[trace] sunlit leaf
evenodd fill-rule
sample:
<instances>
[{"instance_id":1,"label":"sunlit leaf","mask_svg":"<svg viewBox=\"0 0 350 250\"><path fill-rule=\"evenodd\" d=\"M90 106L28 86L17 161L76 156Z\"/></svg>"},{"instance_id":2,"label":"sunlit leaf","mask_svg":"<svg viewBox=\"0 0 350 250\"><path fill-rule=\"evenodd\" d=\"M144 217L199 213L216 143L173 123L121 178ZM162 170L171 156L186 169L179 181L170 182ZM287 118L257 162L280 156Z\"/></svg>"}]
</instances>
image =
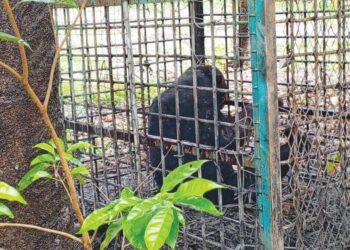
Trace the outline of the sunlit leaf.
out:
<instances>
[{"instance_id":1,"label":"sunlit leaf","mask_svg":"<svg viewBox=\"0 0 350 250\"><path fill-rule=\"evenodd\" d=\"M152 218L149 222L146 228L145 233L144 239L146 245L149 250L157 250L161 248L165 243L165 242L169 235L174 220L173 211L171 207L166 207L161 209L152 217Z\"/></svg>"},{"instance_id":2,"label":"sunlit leaf","mask_svg":"<svg viewBox=\"0 0 350 250\"><path fill-rule=\"evenodd\" d=\"M18 184L18 189L19 191L23 191L25 189L30 185L36 181L42 178L52 178L52 175L48 172L46 171L48 167L44 164L39 164L41 165L37 165L28 171L22 178Z\"/></svg>"},{"instance_id":3,"label":"sunlit leaf","mask_svg":"<svg viewBox=\"0 0 350 250\"><path fill-rule=\"evenodd\" d=\"M49 144L45 143L40 143L36 145L35 144L34 148L41 149L46 151L52 155L53 155L57 154L55 153L55 149Z\"/></svg>"},{"instance_id":4,"label":"sunlit leaf","mask_svg":"<svg viewBox=\"0 0 350 250\"><path fill-rule=\"evenodd\" d=\"M82 162L81 161L70 154L65 152L65 157L67 161L77 166L84 166Z\"/></svg>"},{"instance_id":5,"label":"sunlit leaf","mask_svg":"<svg viewBox=\"0 0 350 250\"><path fill-rule=\"evenodd\" d=\"M216 216L221 216L222 214L223 213L218 210L217 210L213 203L209 200L205 198L201 197L183 197L176 201L177 206L178 205L181 205L186 206L201 212L205 212Z\"/></svg>"},{"instance_id":6,"label":"sunlit leaf","mask_svg":"<svg viewBox=\"0 0 350 250\"><path fill-rule=\"evenodd\" d=\"M42 154L37 156L31 161L30 166L35 166L39 164L50 163L50 164L54 164L56 161L54 157L50 154Z\"/></svg>"},{"instance_id":7,"label":"sunlit leaf","mask_svg":"<svg viewBox=\"0 0 350 250\"><path fill-rule=\"evenodd\" d=\"M179 211L175 209L174 208L174 212L178 213L177 214L177 217L181 225L185 227L186 225L186 220L181 211Z\"/></svg>"},{"instance_id":8,"label":"sunlit leaf","mask_svg":"<svg viewBox=\"0 0 350 250\"><path fill-rule=\"evenodd\" d=\"M24 45L30 49L30 45L25 41L22 39L20 39L7 33L1 32L0 30L0 41L10 42L19 44L23 44Z\"/></svg>"},{"instance_id":9,"label":"sunlit leaf","mask_svg":"<svg viewBox=\"0 0 350 250\"><path fill-rule=\"evenodd\" d=\"M11 219L15 218L14 217L14 215L10 209L4 204L0 202L0 216L6 216L10 218Z\"/></svg>"},{"instance_id":10,"label":"sunlit leaf","mask_svg":"<svg viewBox=\"0 0 350 250\"><path fill-rule=\"evenodd\" d=\"M92 230L93 231L97 230L101 225L108 223L126 209L138 203L141 199L136 197L132 197L128 199L125 199L121 198L114 201L108 205L100 209L96 210L92 213L85 219L83 224L80 230L79 230L78 234L83 234L87 232Z\"/></svg>"},{"instance_id":11,"label":"sunlit leaf","mask_svg":"<svg viewBox=\"0 0 350 250\"><path fill-rule=\"evenodd\" d=\"M10 201L16 201L25 205L27 204L27 203L18 191L13 187L4 182L1 182L0 180L0 199L2 199Z\"/></svg>"},{"instance_id":12,"label":"sunlit leaf","mask_svg":"<svg viewBox=\"0 0 350 250\"><path fill-rule=\"evenodd\" d=\"M135 219L136 218L144 216L144 214L149 212L150 210L154 209L156 205L160 203L162 201L159 197L155 196L156 197L147 198L149 199L144 200L138 204L133 207L128 214L127 219L127 221L130 221Z\"/></svg>"},{"instance_id":13,"label":"sunlit leaf","mask_svg":"<svg viewBox=\"0 0 350 250\"><path fill-rule=\"evenodd\" d=\"M86 181L83 176L79 175L76 175L75 177L82 186L85 186L87 182Z\"/></svg>"},{"instance_id":14,"label":"sunlit leaf","mask_svg":"<svg viewBox=\"0 0 350 250\"><path fill-rule=\"evenodd\" d=\"M122 221L120 220L113 222L109 225L104 239L100 246L100 250L104 250L110 243L116 236L117 238L118 233L121 231L122 227Z\"/></svg>"},{"instance_id":15,"label":"sunlit leaf","mask_svg":"<svg viewBox=\"0 0 350 250\"><path fill-rule=\"evenodd\" d=\"M65 145L64 141L60 138L59 137L59 142L63 150L64 152L65 150ZM49 143L55 150L57 148L55 144L53 139L51 139L50 138Z\"/></svg>"},{"instance_id":16,"label":"sunlit leaf","mask_svg":"<svg viewBox=\"0 0 350 250\"><path fill-rule=\"evenodd\" d=\"M69 146L68 147L67 152L71 154L72 154L79 150L86 149L94 148L95 146L89 143L85 142L79 142L74 144L73 144Z\"/></svg>"},{"instance_id":17,"label":"sunlit leaf","mask_svg":"<svg viewBox=\"0 0 350 250\"><path fill-rule=\"evenodd\" d=\"M149 222L153 216L157 211L158 210L150 210L142 216L135 219L131 221L124 221L123 226L123 231L125 235L125 236L132 246L140 250L146 250L147 248L144 239L145 231L147 226Z\"/></svg>"},{"instance_id":18,"label":"sunlit leaf","mask_svg":"<svg viewBox=\"0 0 350 250\"><path fill-rule=\"evenodd\" d=\"M201 178L197 178L192 180L191 180L180 185L175 194L174 201L176 201L179 197L186 196L196 196L200 197L204 195L205 193L214 189L223 188L225 187L212 181L205 179Z\"/></svg>"},{"instance_id":19,"label":"sunlit leaf","mask_svg":"<svg viewBox=\"0 0 350 250\"><path fill-rule=\"evenodd\" d=\"M120 202L119 199L118 199L103 207L94 211L85 218L84 222L81 228L77 234L83 234L87 232L92 230L93 231L97 230L100 226L107 223L113 219L112 216L112 212L115 206Z\"/></svg>"},{"instance_id":20,"label":"sunlit leaf","mask_svg":"<svg viewBox=\"0 0 350 250\"><path fill-rule=\"evenodd\" d=\"M177 214L178 214L176 210L174 208L173 210L173 214L174 220L172 224L171 229L167 238L165 242L168 246L170 246L172 250L174 250L176 246L177 241L179 233L179 220Z\"/></svg>"},{"instance_id":21,"label":"sunlit leaf","mask_svg":"<svg viewBox=\"0 0 350 250\"><path fill-rule=\"evenodd\" d=\"M130 188L126 187L124 188L123 189L121 193L121 197L125 199L130 198L134 196L134 193Z\"/></svg>"},{"instance_id":22,"label":"sunlit leaf","mask_svg":"<svg viewBox=\"0 0 350 250\"><path fill-rule=\"evenodd\" d=\"M82 177L85 176L91 176L90 172L86 169L87 168L83 166L79 166L75 168L74 167L71 171L71 174L78 180L81 185L86 185L86 182L84 178Z\"/></svg>"},{"instance_id":23,"label":"sunlit leaf","mask_svg":"<svg viewBox=\"0 0 350 250\"><path fill-rule=\"evenodd\" d=\"M181 183L192 175L199 170L204 163L208 161L205 160L198 160L200 161L196 161L190 162L178 167L168 174L164 180L163 185L161 189L162 192L168 192L174 189L177 185Z\"/></svg>"},{"instance_id":24,"label":"sunlit leaf","mask_svg":"<svg viewBox=\"0 0 350 250\"><path fill-rule=\"evenodd\" d=\"M74 176L82 175L83 176L91 176L91 175L89 171L86 167L82 166L77 166L79 167L76 167L71 170L71 174Z\"/></svg>"}]
</instances>

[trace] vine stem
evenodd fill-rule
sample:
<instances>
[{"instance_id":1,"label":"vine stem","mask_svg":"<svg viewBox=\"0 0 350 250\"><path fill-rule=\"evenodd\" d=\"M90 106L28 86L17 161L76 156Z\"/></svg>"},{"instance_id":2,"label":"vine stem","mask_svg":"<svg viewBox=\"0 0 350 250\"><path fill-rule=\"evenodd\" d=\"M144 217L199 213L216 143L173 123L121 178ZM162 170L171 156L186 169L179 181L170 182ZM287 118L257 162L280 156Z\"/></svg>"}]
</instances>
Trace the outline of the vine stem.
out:
<instances>
[{"instance_id":1,"label":"vine stem","mask_svg":"<svg viewBox=\"0 0 350 250\"><path fill-rule=\"evenodd\" d=\"M29 229L33 229L35 230L58 235L71 239L82 244L82 240L79 238L72 235L68 233L56 230L46 228L29 224L13 223L0 223L0 228L3 227L12 227Z\"/></svg>"},{"instance_id":2,"label":"vine stem","mask_svg":"<svg viewBox=\"0 0 350 250\"><path fill-rule=\"evenodd\" d=\"M21 81L24 88L28 94L31 99L38 109L43 121L48 129L51 136L56 146L57 152L59 156L64 174L66 178L67 185L69 192L71 205L77 219L81 226L84 222L84 218L80 209L78 197L73 178L71 174L69 166L67 161L65 157L63 149L60 143L59 138L49 116L47 108L40 100L32 88L29 82L29 73L28 62L24 45L22 44L18 44L22 65L22 76ZM8 16L8 18L16 37L21 39L20 32L11 7L9 1L10 0L3 0L3 5L6 12ZM92 246L90 238L87 233L83 235L83 244L85 250L91 250ZM13 74L12 69L7 67L6 70ZM84 0L85 4L86 4L87 0Z\"/></svg>"}]
</instances>

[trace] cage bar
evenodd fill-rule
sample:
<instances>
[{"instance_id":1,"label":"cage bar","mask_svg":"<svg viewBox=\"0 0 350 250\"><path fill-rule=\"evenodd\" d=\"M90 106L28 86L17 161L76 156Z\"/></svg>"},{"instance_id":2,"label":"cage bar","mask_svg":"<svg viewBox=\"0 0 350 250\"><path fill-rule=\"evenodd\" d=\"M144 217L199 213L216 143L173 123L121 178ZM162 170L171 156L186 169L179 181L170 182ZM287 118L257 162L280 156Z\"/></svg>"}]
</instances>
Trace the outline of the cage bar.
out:
<instances>
[{"instance_id":1,"label":"cage bar","mask_svg":"<svg viewBox=\"0 0 350 250\"><path fill-rule=\"evenodd\" d=\"M261 1L250 0L248 4L249 6L249 23L251 48L252 81L253 91L255 142L254 164L257 174L257 181L256 186L258 195L257 199L259 210L259 238L262 245L260 249L283 249L283 233L280 221L282 216L281 197L281 187L279 155L278 110L277 89L276 56L275 29L274 1L267 0Z\"/></svg>"}]
</instances>

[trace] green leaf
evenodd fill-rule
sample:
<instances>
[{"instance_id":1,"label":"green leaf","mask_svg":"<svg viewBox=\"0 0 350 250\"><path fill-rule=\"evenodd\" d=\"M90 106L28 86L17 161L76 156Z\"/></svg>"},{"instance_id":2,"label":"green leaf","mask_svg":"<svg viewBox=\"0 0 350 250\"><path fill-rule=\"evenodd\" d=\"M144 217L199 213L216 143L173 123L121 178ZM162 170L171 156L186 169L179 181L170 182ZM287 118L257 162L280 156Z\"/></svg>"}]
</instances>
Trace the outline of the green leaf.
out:
<instances>
[{"instance_id":1,"label":"green leaf","mask_svg":"<svg viewBox=\"0 0 350 250\"><path fill-rule=\"evenodd\" d=\"M120 201L118 200L114 200L114 201L104 207L101 208L94 211L90 214L87 217L84 221L84 222L81 228L77 234L83 234L91 230L95 231L96 230L102 225L107 223L113 219L112 216L112 212L114 208Z\"/></svg>"},{"instance_id":2,"label":"green leaf","mask_svg":"<svg viewBox=\"0 0 350 250\"><path fill-rule=\"evenodd\" d=\"M139 202L140 202L141 199L136 197L131 197L133 198L125 199L121 198L114 201L108 205L100 209L96 210L87 217L84 222L81 228L77 234L83 234L91 230L97 230L100 226L109 222L112 220L122 212L126 209L134 205Z\"/></svg>"},{"instance_id":3,"label":"green leaf","mask_svg":"<svg viewBox=\"0 0 350 250\"><path fill-rule=\"evenodd\" d=\"M86 149L94 148L95 146L89 143L85 142L80 142L73 144L69 146L68 147L67 152L71 154L72 154L77 151L79 150Z\"/></svg>"},{"instance_id":4,"label":"green leaf","mask_svg":"<svg viewBox=\"0 0 350 250\"><path fill-rule=\"evenodd\" d=\"M80 175L85 176L91 176L91 175L89 171L86 167L82 166L77 166L79 167L76 167L71 170L71 174L74 176Z\"/></svg>"},{"instance_id":5,"label":"green leaf","mask_svg":"<svg viewBox=\"0 0 350 250\"><path fill-rule=\"evenodd\" d=\"M14 217L14 214L12 212L7 206L2 203L0 203L0 216L4 216L2 215L9 217L11 219L15 218Z\"/></svg>"},{"instance_id":6,"label":"green leaf","mask_svg":"<svg viewBox=\"0 0 350 250\"><path fill-rule=\"evenodd\" d=\"M16 4L14 8L16 8L19 4L31 2L38 3L50 4L61 5L66 6L64 7L76 8L78 7L77 3L73 0L22 0Z\"/></svg>"},{"instance_id":7,"label":"green leaf","mask_svg":"<svg viewBox=\"0 0 350 250\"><path fill-rule=\"evenodd\" d=\"M78 159L74 157L70 154L65 152L65 157L67 161L77 166L84 166L82 162Z\"/></svg>"},{"instance_id":8,"label":"green leaf","mask_svg":"<svg viewBox=\"0 0 350 250\"><path fill-rule=\"evenodd\" d=\"M176 201L177 206L178 205L186 206L201 212L205 212L216 216L220 216L224 214L218 210L217 210L213 203L209 200L205 198L201 197L183 197Z\"/></svg>"},{"instance_id":9,"label":"green leaf","mask_svg":"<svg viewBox=\"0 0 350 250\"><path fill-rule=\"evenodd\" d=\"M140 250L146 250L147 248L144 239L145 231L148 224L151 219L158 210L150 210L141 217L138 217L131 221L129 221L125 220L123 224L123 231L125 235L125 236L132 246Z\"/></svg>"},{"instance_id":10,"label":"green leaf","mask_svg":"<svg viewBox=\"0 0 350 250\"><path fill-rule=\"evenodd\" d=\"M199 170L204 163L208 161L206 160L198 160L200 161L196 161L190 162L178 167L168 174L164 180L161 190L163 192L168 192L172 190L179 184Z\"/></svg>"},{"instance_id":11,"label":"green leaf","mask_svg":"<svg viewBox=\"0 0 350 250\"><path fill-rule=\"evenodd\" d=\"M78 180L81 185L85 185L86 183L85 178L84 180L83 176L91 176L90 172L86 169L87 168L83 166L79 166L75 168L74 167L71 171L71 174Z\"/></svg>"},{"instance_id":12,"label":"green leaf","mask_svg":"<svg viewBox=\"0 0 350 250\"><path fill-rule=\"evenodd\" d=\"M25 205L27 204L27 203L18 191L13 187L4 182L1 182L0 180L0 199L2 199L10 201L16 201Z\"/></svg>"},{"instance_id":13,"label":"green leaf","mask_svg":"<svg viewBox=\"0 0 350 250\"><path fill-rule=\"evenodd\" d=\"M152 218L149 222L146 228L145 233L144 239L146 245L149 250L157 250L161 248L164 244L169 235L174 220L173 211L171 207L167 207L160 209Z\"/></svg>"},{"instance_id":14,"label":"green leaf","mask_svg":"<svg viewBox=\"0 0 350 250\"><path fill-rule=\"evenodd\" d=\"M34 148L35 148L44 150L48 152L52 155L56 155L55 150L50 144L44 143L40 143L34 146Z\"/></svg>"},{"instance_id":15,"label":"green leaf","mask_svg":"<svg viewBox=\"0 0 350 250\"><path fill-rule=\"evenodd\" d=\"M86 181L83 177L84 176L79 175L75 176L75 177L82 186L85 186L87 182Z\"/></svg>"},{"instance_id":16,"label":"green leaf","mask_svg":"<svg viewBox=\"0 0 350 250\"><path fill-rule=\"evenodd\" d=\"M188 196L194 196L201 197L207 192L211 190L220 188L224 188L224 186L218 184L212 181L205 179L201 178L198 178L191 180L180 185L176 192L174 197L174 201L176 201L179 197Z\"/></svg>"},{"instance_id":17,"label":"green leaf","mask_svg":"<svg viewBox=\"0 0 350 250\"><path fill-rule=\"evenodd\" d=\"M156 208L162 201L159 197L155 196L156 197L147 198L149 199L144 200L138 204L133 207L128 214L127 219L127 221L130 221L143 216L151 210Z\"/></svg>"},{"instance_id":18,"label":"green leaf","mask_svg":"<svg viewBox=\"0 0 350 250\"><path fill-rule=\"evenodd\" d=\"M175 209L173 210L176 211L178 220L179 220L180 224L184 226L185 228L186 224L186 220L181 211L179 211Z\"/></svg>"},{"instance_id":19,"label":"green leaf","mask_svg":"<svg viewBox=\"0 0 350 250\"><path fill-rule=\"evenodd\" d=\"M21 44L21 43L30 49L30 45L25 41L7 33L1 32L0 30L0 41L12 42L13 43Z\"/></svg>"},{"instance_id":20,"label":"green leaf","mask_svg":"<svg viewBox=\"0 0 350 250\"><path fill-rule=\"evenodd\" d=\"M130 188L126 187L124 188L123 189L121 193L121 197L125 199L129 198L134 197L134 193Z\"/></svg>"},{"instance_id":21,"label":"green leaf","mask_svg":"<svg viewBox=\"0 0 350 250\"><path fill-rule=\"evenodd\" d=\"M48 166L44 164L39 164L41 165L37 165L28 171L22 178L18 184L18 189L19 191L23 191L25 189L30 185L36 181L42 178L52 178L52 175L48 172L46 171L48 167Z\"/></svg>"},{"instance_id":22,"label":"green leaf","mask_svg":"<svg viewBox=\"0 0 350 250\"><path fill-rule=\"evenodd\" d=\"M122 220L117 220L119 221L113 222L108 226L107 232L106 230L106 235L103 241L100 246L100 250L104 250L110 243L116 236L117 238L118 233L121 231L122 227Z\"/></svg>"},{"instance_id":23,"label":"green leaf","mask_svg":"<svg viewBox=\"0 0 350 250\"><path fill-rule=\"evenodd\" d=\"M59 138L59 142L63 150L64 152L65 150L65 144L63 140ZM51 139L50 138L49 143L55 150L57 148L55 144L53 139Z\"/></svg>"},{"instance_id":24,"label":"green leaf","mask_svg":"<svg viewBox=\"0 0 350 250\"><path fill-rule=\"evenodd\" d=\"M177 217L178 211L175 209L173 209L173 214L174 220L170 231L165 243L169 246L172 247L170 248L175 250L178 237L179 231L179 222L178 215Z\"/></svg>"},{"instance_id":25,"label":"green leaf","mask_svg":"<svg viewBox=\"0 0 350 250\"><path fill-rule=\"evenodd\" d=\"M30 166L35 166L39 164L48 163L52 164L56 163L56 161L54 157L50 154L42 154L37 156L31 161Z\"/></svg>"},{"instance_id":26,"label":"green leaf","mask_svg":"<svg viewBox=\"0 0 350 250\"><path fill-rule=\"evenodd\" d=\"M326 167L326 171L329 176L332 176L336 174L337 170L338 166L339 168L340 162L339 164L340 158L341 158L339 153L338 153L334 155L333 154L332 160L327 161Z\"/></svg>"}]
</instances>

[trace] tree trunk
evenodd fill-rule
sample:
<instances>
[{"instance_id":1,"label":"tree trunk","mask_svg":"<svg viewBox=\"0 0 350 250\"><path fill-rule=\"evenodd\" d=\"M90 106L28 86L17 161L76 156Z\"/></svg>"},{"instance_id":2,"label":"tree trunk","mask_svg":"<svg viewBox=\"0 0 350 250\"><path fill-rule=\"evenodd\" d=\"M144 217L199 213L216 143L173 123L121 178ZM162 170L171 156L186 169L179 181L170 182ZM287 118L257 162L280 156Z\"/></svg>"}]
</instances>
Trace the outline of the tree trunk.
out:
<instances>
[{"instance_id":1,"label":"tree trunk","mask_svg":"<svg viewBox=\"0 0 350 250\"><path fill-rule=\"evenodd\" d=\"M30 162L36 153L33 148L34 144L49 140L49 134L40 117L38 111L19 82L10 75L0 68L0 179L5 181L12 185L16 185L22 176L28 171ZM27 50L30 73L30 82L42 101L44 98L48 81L51 64L55 53L55 41L47 5L37 4L24 4L19 6L14 10L16 19L18 23L22 37L31 45L32 51ZM72 220L68 198L61 185L50 181L39 181L27 189L23 194L28 202L27 206L10 203L5 203L12 208L16 218L10 222L26 223L68 232L72 231ZM73 249L73 244L70 240L54 235L26 229L2 228L0 232L0 248L7 249ZM18 48L15 44L0 42L0 59L22 72ZM61 114L59 110L60 106L57 89L58 79L56 74L55 86L50 103L50 114L53 121L58 127L61 132ZM0 30L8 33L13 34L6 14L1 2L0 9ZM0 222L4 222L5 218L1 217Z\"/></svg>"}]
</instances>

